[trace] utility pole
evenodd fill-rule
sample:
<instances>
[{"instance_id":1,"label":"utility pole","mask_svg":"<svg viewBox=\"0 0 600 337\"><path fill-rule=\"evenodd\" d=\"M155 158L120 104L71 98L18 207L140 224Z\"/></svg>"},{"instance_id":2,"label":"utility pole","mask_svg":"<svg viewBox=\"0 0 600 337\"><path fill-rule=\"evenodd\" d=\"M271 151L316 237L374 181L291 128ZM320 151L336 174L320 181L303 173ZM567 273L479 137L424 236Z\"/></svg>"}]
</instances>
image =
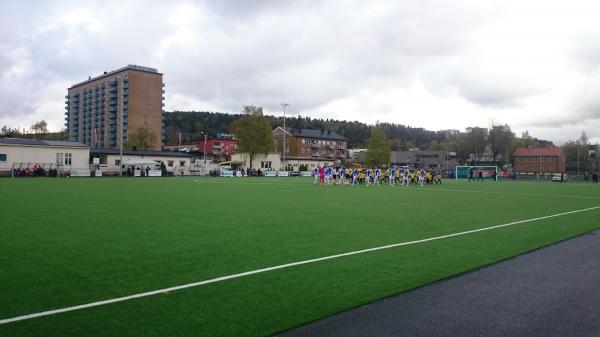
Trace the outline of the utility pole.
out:
<instances>
[{"instance_id":1,"label":"utility pole","mask_svg":"<svg viewBox=\"0 0 600 337\"><path fill-rule=\"evenodd\" d=\"M203 132L201 132L204 136L203 152L204 158L204 164L206 164L206 149L207 137L207 133Z\"/></svg>"},{"instance_id":2,"label":"utility pole","mask_svg":"<svg viewBox=\"0 0 600 337\"><path fill-rule=\"evenodd\" d=\"M118 93L117 102L119 106L120 124L120 155L119 168L120 176L124 175L123 174L123 131L124 127L123 118L123 79L120 77L117 78L118 82Z\"/></svg>"},{"instance_id":3,"label":"utility pole","mask_svg":"<svg viewBox=\"0 0 600 337\"><path fill-rule=\"evenodd\" d=\"M577 176L579 176L580 172L580 145L578 141L577 143Z\"/></svg>"},{"instance_id":4,"label":"utility pole","mask_svg":"<svg viewBox=\"0 0 600 337\"><path fill-rule=\"evenodd\" d=\"M285 121L286 109L289 104L285 103L281 103L281 104L283 107L283 131L284 129L283 138L283 150L282 148L283 156L283 163L284 171L286 168L285 164L286 156L285 158L286 148L286 141L285 143L286 137L286 132Z\"/></svg>"}]
</instances>

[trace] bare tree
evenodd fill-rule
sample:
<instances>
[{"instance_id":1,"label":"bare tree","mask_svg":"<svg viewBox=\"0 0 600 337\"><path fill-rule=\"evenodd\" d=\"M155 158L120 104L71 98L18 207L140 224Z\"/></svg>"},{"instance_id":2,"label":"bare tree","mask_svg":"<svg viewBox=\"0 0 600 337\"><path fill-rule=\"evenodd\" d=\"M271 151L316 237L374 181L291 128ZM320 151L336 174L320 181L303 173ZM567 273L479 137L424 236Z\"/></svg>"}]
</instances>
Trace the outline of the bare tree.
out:
<instances>
[{"instance_id":1,"label":"bare tree","mask_svg":"<svg viewBox=\"0 0 600 337\"><path fill-rule=\"evenodd\" d=\"M31 132L37 135L44 135L48 133L47 126L47 122L44 120L40 120L42 121L38 121L31 126L30 129Z\"/></svg>"}]
</instances>

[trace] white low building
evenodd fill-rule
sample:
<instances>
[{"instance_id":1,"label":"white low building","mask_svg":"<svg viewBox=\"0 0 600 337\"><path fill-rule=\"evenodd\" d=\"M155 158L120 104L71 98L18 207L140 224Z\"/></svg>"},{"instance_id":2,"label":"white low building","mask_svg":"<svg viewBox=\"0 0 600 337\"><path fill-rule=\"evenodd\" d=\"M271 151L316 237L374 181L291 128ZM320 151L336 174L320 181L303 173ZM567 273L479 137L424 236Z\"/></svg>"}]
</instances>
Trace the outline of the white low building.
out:
<instances>
[{"instance_id":1,"label":"white low building","mask_svg":"<svg viewBox=\"0 0 600 337\"><path fill-rule=\"evenodd\" d=\"M191 166L192 156L184 152L157 151L135 150L123 150L122 160L124 165L123 170L127 170L127 166L133 166L143 168L148 167L152 170L156 169L160 169L160 164L163 163L167 172L179 175L182 173L188 174ZM103 174L118 174L121 166L121 157L119 149L97 149L91 148L88 153L89 157L94 158L99 158L99 167ZM126 165L129 163L135 163L137 162L146 164ZM155 165L149 164L155 161Z\"/></svg>"},{"instance_id":2,"label":"white low building","mask_svg":"<svg viewBox=\"0 0 600 337\"><path fill-rule=\"evenodd\" d=\"M37 167L41 168L46 172L53 170L57 170L59 175L69 174L73 171L89 172L89 146L78 142L64 141L53 141L32 139L12 138L0 138L0 175L13 175L14 170L25 170L30 171Z\"/></svg>"},{"instance_id":3,"label":"white low building","mask_svg":"<svg viewBox=\"0 0 600 337\"><path fill-rule=\"evenodd\" d=\"M329 160L300 157L287 157L285 160L285 166L292 171L296 171L305 170L310 171L316 167L334 165L334 160ZM269 153L268 155L258 154L253 158L252 164L252 168L257 170L260 169L263 171L268 170L278 171L283 170L284 166L281 155L281 153ZM250 168L250 159L248 153L234 153L231 158L231 163L241 168L245 169Z\"/></svg>"},{"instance_id":4,"label":"white low building","mask_svg":"<svg viewBox=\"0 0 600 337\"><path fill-rule=\"evenodd\" d=\"M258 170L258 169L265 170L280 170L281 166L281 162L280 153L270 153L266 155L262 154L256 154L252 161L252 168ZM236 153L231 155L231 164L244 169L250 168L250 158L249 154L245 153Z\"/></svg>"}]
</instances>

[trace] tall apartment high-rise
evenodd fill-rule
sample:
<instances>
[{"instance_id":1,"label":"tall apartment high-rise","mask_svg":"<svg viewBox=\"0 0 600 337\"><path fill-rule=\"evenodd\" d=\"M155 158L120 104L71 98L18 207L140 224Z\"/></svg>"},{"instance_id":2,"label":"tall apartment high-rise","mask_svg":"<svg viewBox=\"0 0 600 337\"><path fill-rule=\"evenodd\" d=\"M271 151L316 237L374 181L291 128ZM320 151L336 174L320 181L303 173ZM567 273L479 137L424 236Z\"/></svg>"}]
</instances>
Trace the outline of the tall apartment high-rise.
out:
<instances>
[{"instance_id":1,"label":"tall apartment high-rise","mask_svg":"<svg viewBox=\"0 0 600 337\"><path fill-rule=\"evenodd\" d=\"M123 121L123 144L125 148L135 146L139 149L143 147L153 150L161 150L164 138L164 84L162 80L163 74L152 68L133 65L124 67L87 80L69 87L66 97L66 110L65 124L70 141L77 141L94 147L107 148L120 148L121 135L121 117Z\"/></svg>"}]
</instances>

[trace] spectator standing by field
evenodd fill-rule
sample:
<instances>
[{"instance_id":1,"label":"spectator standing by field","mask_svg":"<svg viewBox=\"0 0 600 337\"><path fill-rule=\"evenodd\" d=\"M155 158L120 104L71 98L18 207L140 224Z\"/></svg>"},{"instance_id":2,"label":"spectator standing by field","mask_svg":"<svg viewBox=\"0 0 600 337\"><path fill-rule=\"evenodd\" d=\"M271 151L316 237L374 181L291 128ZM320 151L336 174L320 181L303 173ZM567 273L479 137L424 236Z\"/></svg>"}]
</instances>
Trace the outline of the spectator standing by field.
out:
<instances>
[{"instance_id":1,"label":"spectator standing by field","mask_svg":"<svg viewBox=\"0 0 600 337\"><path fill-rule=\"evenodd\" d=\"M319 170L319 181L321 186L323 186L325 182L325 169L324 167L320 167Z\"/></svg>"}]
</instances>

